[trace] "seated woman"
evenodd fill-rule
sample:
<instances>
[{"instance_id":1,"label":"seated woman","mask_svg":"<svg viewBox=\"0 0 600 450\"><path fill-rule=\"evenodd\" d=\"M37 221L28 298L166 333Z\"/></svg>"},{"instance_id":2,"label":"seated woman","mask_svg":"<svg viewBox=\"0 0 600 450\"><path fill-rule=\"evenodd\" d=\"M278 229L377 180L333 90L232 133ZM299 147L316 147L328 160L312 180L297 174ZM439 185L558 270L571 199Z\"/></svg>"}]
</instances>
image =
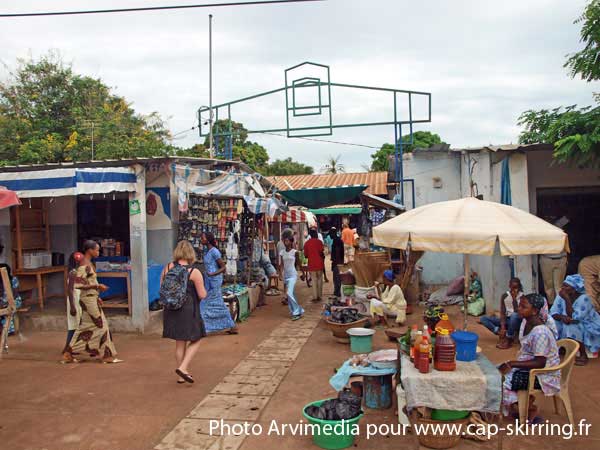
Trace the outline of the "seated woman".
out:
<instances>
[{"instance_id":1,"label":"seated woman","mask_svg":"<svg viewBox=\"0 0 600 450\"><path fill-rule=\"evenodd\" d=\"M596 311L585 291L583 278L578 274L567 276L550 310L550 314L556 322L559 338L570 338L576 340L580 346L579 353L575 361L575 365L585 365L588 361L586 349L593 353L600 349L600 316Z\"/></svg>"},{"instance_id":2,"label":"seated woman","mask_svg":"<svg viewBox=\"0 0 600 450\"><path fill-rule=\"evenodd\" d=\"M500 300L500 317L492 316L484 316L480 318L479 322L495 334L499 335L499 343L495 346L500 349L507 349L511 347L521 324L522 320L518 312L519 301L523 295L523 289L519 278L512 278L509 283L509 290L503 294Z\"/></svg>"},{"instance_id":3,"label":"seated woman","mask_svg":"<svg viewBox=\"0 0 600 450\"><path fill-rule=\"evenodd\" d=\"M19 283L17 277L12 276L11 268L8 264L0 263L0 268L4 268L7 270L7 274L10 281L16 308L19 309L22 305L22 300L20 296L18 291L19 287ZM2 280L0 280L0 308L5 308L8 304L8 299L7 299ZM8 326L8 333L13 334L15 330L14 327L14 316L13 318ZM0 317L0 333L2 332L3 328L6 324L6 317ZM2 243L0 243L0 255L4 252L4 247ZM4 351L1 348L0 351Z\"/></svg>"},{"instance_id":4,"label":"seated woman","mask_svg":"<svg viewBox=\"0 0 600 450\"><path fill-rule=\"evenodd\" d=\"M560 363L559 355L555 337L550 328L545 324L543 312L546 301L540 294L529 294L520 298L518 309L519 315L524 319L521 328L521 348L518 353L516 361L507 361L499 366L499 370L506 375L503 387L503 410L505 415L512 414L518 414L518 398L517 391L528 389L528 370L555 366ZM546 396L552 396L560 391L560 370L542 374L536 377L536 383ZM530 396L530 405L528 417L532 423L536 417L537 409Z\"/></svg>"},{"instance_id":5,"label":"seated woman","mask_svg":"<svg viewBox=\"0 0 600 450\"><path fill-rule=\"evenodd\" d=\"M383 275L383 283L386 287L381 294L381 299L371 293L366 296L370 299L370 312L372 316L378 316L384 323L387 328L389 326L386 315L396 315L395 323L402 324L406 321L406 310L407 304L401 288L395 281L393 270L386 270Z\"/></svg>"}]
</instances>

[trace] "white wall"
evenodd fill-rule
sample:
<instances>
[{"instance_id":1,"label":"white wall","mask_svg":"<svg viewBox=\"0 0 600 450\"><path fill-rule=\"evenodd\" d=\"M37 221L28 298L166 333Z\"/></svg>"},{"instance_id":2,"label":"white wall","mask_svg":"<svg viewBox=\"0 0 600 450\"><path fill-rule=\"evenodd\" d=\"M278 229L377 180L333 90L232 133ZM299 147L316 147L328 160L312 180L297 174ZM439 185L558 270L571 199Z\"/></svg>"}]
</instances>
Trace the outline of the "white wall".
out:
<instances>
[{"instance_id":1,"label":"white wall","mask_svg":"<svg viewBox=\"0 0 600 450\"><path fill-rule=\"evenodd\" d=\"M406 178L411 178L415 180L415 205L413 205L408 182L405 186L405 201L409 209L431 203L461 198L460 165L460 155L452 152L417 152L404 155L404 173ZM463 273L463 262L462 255L426 252L418 263L423 267L422 280L425 284L445 284ZM441 187L434 187L434 181L437 177L436 182L441 183Z\"/></svg>"}]
</instances>

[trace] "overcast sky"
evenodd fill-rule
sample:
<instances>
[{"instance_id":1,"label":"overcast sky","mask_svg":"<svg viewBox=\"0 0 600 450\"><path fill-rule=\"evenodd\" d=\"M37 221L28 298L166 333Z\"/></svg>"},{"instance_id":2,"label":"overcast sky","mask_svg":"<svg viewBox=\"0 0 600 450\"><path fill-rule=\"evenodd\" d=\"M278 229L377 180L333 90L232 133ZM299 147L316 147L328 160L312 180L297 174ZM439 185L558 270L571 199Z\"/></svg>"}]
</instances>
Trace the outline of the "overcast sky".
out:
<instances>
[{"instance_id":1,"label":"overcast sky","mask_svg":"<svg viewBox=\"0 0 600 450\"><path fill-rule=\"evenodd\" d=\"M329 65L333 82L432 92L432 122L414 128L436 132L454 147L515 143L519 133L517 118L524 109L592 103L592 93L598 86L570 79L562 66L566 54L580 49L579 26L572 22L582 11L586 0L425 0L330 0L326 2L60 17L0 19L0 60L13 68L18 57L40 56L54 48L82 74L98 77L129 101L139 113L160 112L174 134L194 126L197 107L208 104L208 13L213 13L214 99L215 105L284 86L284 69L306 60ZM249 137L267 147L272 159L290 156L320 170L328 155L339 155L349 172L369 162L374 149L254 134ZM391 120L392 96L335 88L332 93L333 123L366 122ZM20 0L0 3L0 12L21 12L143 6L203 3L210 1L177 0L65 1ZM252 129L277 129L285 125L284 97L272 96L232 108L232 117ZM393 141L393 126L337 129L327 139L376 146ZM173 142L186 147L204 141L193 130ZM415 105L417 112L424 112L422 105ZM8 74L0 67L0 77Z\"/></svg>"}]
</instances>

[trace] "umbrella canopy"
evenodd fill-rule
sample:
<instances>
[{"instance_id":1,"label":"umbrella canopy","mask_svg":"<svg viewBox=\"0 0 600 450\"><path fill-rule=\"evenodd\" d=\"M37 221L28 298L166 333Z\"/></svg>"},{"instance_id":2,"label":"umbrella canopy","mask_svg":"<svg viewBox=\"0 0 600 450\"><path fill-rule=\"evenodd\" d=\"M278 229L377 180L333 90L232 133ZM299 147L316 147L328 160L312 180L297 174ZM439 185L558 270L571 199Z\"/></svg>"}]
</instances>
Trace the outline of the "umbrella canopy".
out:
<instances>
[{"instance_id":1,"label":"umbrella canopy","mask_svg":"<svg viewBox=\"0 0 600 450\"><path fill-rule=\"evenodd\" d=\"M19 198L16 193L0 185L0 210L7 208L12 206L21 205L21 202Z\"/></svg>"},{"instance_id":2,"label":"umbrella canopy","mask_svg":"<svg viewBox=\"0 0 600 450\"><path fill-rule=\"evenodd\" d=\"M409 211L373 228L374 244L386 247L406 249L410 241L412 250L453 253L493 255L497 239L500 245L501 255L523 255L560 253L564 250L568 251L568 241L566 233L559 228L533 215L512 206L470 198L456 200L429 204Z\"/></svg>"}]
</instances>

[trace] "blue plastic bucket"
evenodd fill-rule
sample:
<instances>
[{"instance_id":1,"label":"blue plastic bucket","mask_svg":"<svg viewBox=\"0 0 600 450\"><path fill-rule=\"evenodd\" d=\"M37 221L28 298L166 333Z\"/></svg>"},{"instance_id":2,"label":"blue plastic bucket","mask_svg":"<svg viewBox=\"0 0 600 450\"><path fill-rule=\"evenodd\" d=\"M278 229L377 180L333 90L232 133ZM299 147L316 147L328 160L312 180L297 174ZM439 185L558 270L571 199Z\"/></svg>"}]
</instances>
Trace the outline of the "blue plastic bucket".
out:
<instances>
[{"instance_id":1,"label":"blue plastic bucket","mask_svg":"<svg viewBox=\"0 0 600 450\"><path fill-rule=\"evenodd\" d=\"M456 360L461 361L467 362L474 361L477 357L477 351L476 353L478 339L478 335L472 332L464 331L456 331L450 334L456 345Z\"/></svg>"}]
</instances>

